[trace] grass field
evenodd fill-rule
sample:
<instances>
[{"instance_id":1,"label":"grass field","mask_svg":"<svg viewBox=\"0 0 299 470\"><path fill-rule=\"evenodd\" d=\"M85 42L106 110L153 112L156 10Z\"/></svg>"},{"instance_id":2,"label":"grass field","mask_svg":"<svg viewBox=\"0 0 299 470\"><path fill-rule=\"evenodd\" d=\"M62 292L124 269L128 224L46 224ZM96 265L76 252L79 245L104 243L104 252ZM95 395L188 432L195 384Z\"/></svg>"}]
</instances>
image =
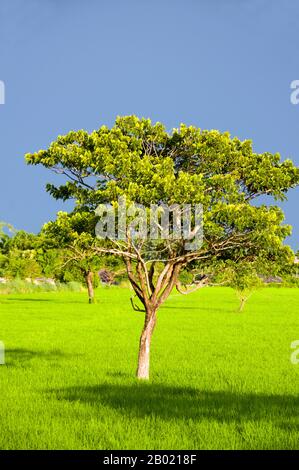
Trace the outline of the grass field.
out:
<instances>
[{"instance_id":1,"label":"grass field","mask_svg":"<svg viewBox=\"0 0 299 470\"><path fill-rule=\"evenodd\" d=\"M141 314L131 310L128 290L119 288L98 289L98 304L88 306L85 294L71 293L0 296L0 339L6 344L6 364L0 367L0 449L280 449L299 449L299 366L290 363L291 342L299 338L299 289L265 288L254 294L242 314L236 313L238 303L232 290L225 288L208 288L187 296L173 295L160 311L152 346L150 384L138 383L134 377L136 365L138 342L143 320Z\"/></svg>"}]
</instances>

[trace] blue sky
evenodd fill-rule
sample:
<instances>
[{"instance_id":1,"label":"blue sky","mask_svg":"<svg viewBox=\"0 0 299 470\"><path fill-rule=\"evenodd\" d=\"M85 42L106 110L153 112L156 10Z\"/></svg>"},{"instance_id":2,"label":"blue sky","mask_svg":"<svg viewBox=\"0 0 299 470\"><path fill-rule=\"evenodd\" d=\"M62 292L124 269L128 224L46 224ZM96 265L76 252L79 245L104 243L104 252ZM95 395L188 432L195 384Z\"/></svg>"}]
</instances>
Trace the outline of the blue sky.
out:
<instances>
[{"instance_id":1,"label":"blue sky","mask_svg":"<svg viewBox=\"0 0 299 470\"><path fill-rule=\"evenodd\" d=\"M299 107L290 103L290 83L299 77L299 3L295 0L133 0L42 0L0 0L0 78L6 85L6 104L0 106L0 154L1 162L0 219L30 231L38 231L42 224L55 216L56 212L68 206L52 199L44 190L45 182L57 180L57 176L42 168L26 167L23 154L47 147L58 135L73 129L95 129L104 124L111 125L117 115L135 114L163 122L169 130L183 122L208 129L228 130L242 139L252 138L256 152L280 152L283 158L291 157L299 166ZM294 248L299 248L298 189L290 192L288 202L283 204L287 222L294 226L291 242Z\"/></svg>"}]
</instances>

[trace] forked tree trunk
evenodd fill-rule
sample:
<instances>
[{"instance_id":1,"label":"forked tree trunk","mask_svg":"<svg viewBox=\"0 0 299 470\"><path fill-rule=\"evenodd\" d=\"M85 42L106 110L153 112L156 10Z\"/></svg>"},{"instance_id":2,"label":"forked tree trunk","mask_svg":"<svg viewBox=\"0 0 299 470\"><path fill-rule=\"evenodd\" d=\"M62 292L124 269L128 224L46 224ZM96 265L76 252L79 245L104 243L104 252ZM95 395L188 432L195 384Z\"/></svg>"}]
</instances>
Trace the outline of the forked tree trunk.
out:
<instances>
[{"instance_id":1,"label":"forked tree trunk","mask_svg":"<svg viewBox=\"0 0 299 470\"><path fill-rule=\"evenodd\" d=\"M94 303L94 296L93 279L93 272L89 271L86 273L85 280L86 278L86 283L88 291L89 303Z\"/></svg>"},{"instance_id":2,"label":"forked tree trunk","mask_svg":"<svg viewBox=\"0 0 299 470\"><path fill-rule=\"evenodd\" d=\"M150 350L152 335L154 329L156 324L156 309L151 309L146 311L146 317L144 327L141 334L139 348L138 364L137 373L137 378L142 379L149 380L150 356Z\"/></svg>"}]
</instances>

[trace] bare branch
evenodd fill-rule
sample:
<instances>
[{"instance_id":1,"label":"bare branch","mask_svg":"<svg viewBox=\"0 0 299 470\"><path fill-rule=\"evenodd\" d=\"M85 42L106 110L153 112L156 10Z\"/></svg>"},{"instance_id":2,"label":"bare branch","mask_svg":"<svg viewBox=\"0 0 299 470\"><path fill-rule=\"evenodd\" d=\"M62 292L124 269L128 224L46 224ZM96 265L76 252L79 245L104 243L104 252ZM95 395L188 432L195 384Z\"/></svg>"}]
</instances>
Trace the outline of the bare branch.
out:
<instances>
[{"instance_id":1,"label":"bare branch","mask_svg":"<svg viewBox=\"0 0 299 470\"><path fill-rule=\"evenodd\" d=\"M133 297L130 298L131 304L132 306L135 311L141 312L145 313L146 311L145 309L141 309L139 306L134 303Z\"/></svg>"},{"instance_id":2,"label":"bare branch","mask_svg":"<svg viewBox=\"0 0 299 470\"><path fill-rule=\"evenodd\" d=\"M208 277L206 277L200 281L195 284L197 284L196 287L187 290L187 287L182 285L180 281L178 279L176 283L176 288L178 292L184 295L187 295L200 289L207 285L208 285L209 281ZM186 290L183 290L183 287L186 289Z\"/></svg>"}]
</instances>

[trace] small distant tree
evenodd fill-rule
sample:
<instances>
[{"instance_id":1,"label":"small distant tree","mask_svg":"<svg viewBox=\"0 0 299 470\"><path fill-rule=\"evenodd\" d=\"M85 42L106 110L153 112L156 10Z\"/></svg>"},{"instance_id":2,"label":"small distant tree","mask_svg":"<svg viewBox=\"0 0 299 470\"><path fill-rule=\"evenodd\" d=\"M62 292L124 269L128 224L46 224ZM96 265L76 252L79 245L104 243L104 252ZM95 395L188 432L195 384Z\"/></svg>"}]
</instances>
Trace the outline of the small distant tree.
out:
<instances>
[{"instance_id":1,"label":"small distant tree","mask_svg":"<svg viewBox=\"0 0 299 470\"><path fill-rule=\"evenodd\" d=\"M98 240L91 234L93 226L94 229L94 216L88 213L78 212L71 215L64 212L58 212L56 220L45 224L42 230L42 236L48 239L48 243L55 247L60 247L61 253L60 261L57 266L61 271L72 268L80 272L86 284L88 295L88 300L90 304L95 302L94 287L94 274L101 266L101 256L97 253L95 249L99 244Z\"/></svg>"},{"instance_id":2,"label":"small distant tree","mask_svg":"<svg viewBox=\"0 0 299 470\"><path fill-rule=\"evenodd\" d=\"M120 241L108 236L104 246L93 245L94 252L99 254L108 253L121 258L126 266L127 274L139 303L133 302L133 307L144 314L144 323L140 338L137 373L138 378L148 380L151 338L156 324L158 308L164 303L175 286L181 290L180 274L191 263L197 262L202 266L220 262L264 259L270 261L272 256L292 258L292 251L283 245L283 241L290 233L290 227L283 224L283 213L277 206L253 205L252 201L261 196L269 195L280 200L284 199L288 190L299 184L299 169L289 160L281 162L279 154L264 153L260 154L254 152L250 140L242 141L215 130L203 131L195 127L182 125L168 134L161 123L152 124L150 120L130 116L117 119L115 125L110 129L105 126L91 133L80 131L61 136L46 149L26 156L27 163L34 165L40 164L61 174L67 178L67 182L58 187L48 184L46 189L57 199L76 199L75 213L93 214L99 204L108 203L118 210L119 196L125 196L128 204L132 202L145 206L149 218L151 205L202 204L203 208L204 236L202 245L187 249L188 237L166 240L161 235L155 242L146 236L137 236L130 227L130 215L127 219L129 229ZM194 287L199 288L210 280L205 277ZM94 228L88 234L95 239ZM194 224L195 233L199 227Z\"/></svg>"},{"instance_id":3,"label":"small distant tree","mask_svg":"<svg viewBox=\"0 0 299 470\"><path fill-rule=\"evenodd\" d=\"M229 267L227 271L228 281L228 285L234 289L238 298L240 302L238 312L242 312L244 308L246 303L254 291L261 287L263 283L254 266L249 263L241 262Z\"/></svg>"}]
</instances>

